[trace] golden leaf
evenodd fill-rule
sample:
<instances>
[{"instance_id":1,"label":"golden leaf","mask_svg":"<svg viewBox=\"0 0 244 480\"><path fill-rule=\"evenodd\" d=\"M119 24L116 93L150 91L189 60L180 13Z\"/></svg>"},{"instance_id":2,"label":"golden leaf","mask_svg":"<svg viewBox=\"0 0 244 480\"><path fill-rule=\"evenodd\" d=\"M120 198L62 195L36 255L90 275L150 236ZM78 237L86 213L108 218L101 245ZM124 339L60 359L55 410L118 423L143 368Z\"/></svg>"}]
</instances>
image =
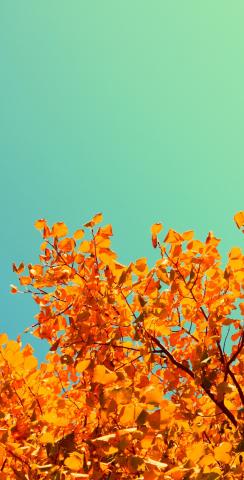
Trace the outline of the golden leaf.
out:
<instances>
[{"instance_id":1,"label":"golden leaf","mask_svg":"<svg viewBox=\"0 0 244 480\"><path fill-rule=\"evenodd\" d=\"M24 286L26 286L30 284L31 284L32 280L31 281L31 277L27 276L23 276L18 280L20 280L20 284Z\"/></svg>"},{"instance_id":2,"label":"golden leaf","mask_svg":"<svg viewBox=\"0 0 244 480\"><path fill-rule=\"evenodd\" d=\"M87 369L90 364L90 359L86 360L83 360L78 362L76 366L76 372L81 373Z\"/></svg>"},{"instance_id":3,"label":"golden leaf","mask_svg":"<svg viewBox=\"0 0 244 480\"><path fill-rule=\"evenodd\" d=\"M203 442L197 442L199 443L194 443L189 446L186 450L187 458L195 463L197 463L201 457L205 454L205 446Z\"/></svg>"},{"instance_id":4,"label":"golden leaf","mask_svg":"<svg viewBox=\"0 0 244 480\"><path fill-rule=\"evenodd\" d=\"M94 368L93 377L93 382L95 383L99 383L105 385L115 382L117 380L117 376L116 373L109 370L102 365L98 365Z\"/></svg>"},{"instance_id":5,"label":"golden leaf","mask_svg":"<svg viewBox=\"0 0 244 480\"><path fill-rule=\"evenodd\" d=\"M73 238L66 238L62 240L58 243L58 248L63 251L66 252L72 251L75 247L75 240L74 242Z\"/></svg>"},{"instance_id":6,"label":"golden leaf","mask_svg":"<svg viewBox=\"0 0 244 480\"><path fill-rule=\"evenodd\" d=\"M179 243L183 241L184 239L184 237L177 232L171 229L170 229L167 234L164 240L164 242L169 243Z\"/></svg>"},{"instance_id":7,"label":"golden leaf","mask_svg":"<svg viewBox=\"0 0 244 480\"><path fill-rule=\"evenodd\" d=\"M151 232L153 236L157 236L160 232L162 229L162 224L160 223L156 223L152 225L151 228Z\"/></svg>"},{"instance_id":8,"label":"golden leaf","mask_svg":"<svg viewBox=\"0 0 244 480\"><path fill-rule=\"evenodd\" d=\"M73 236L75 240L81 240L79 239L83 238L84 234L85 233L83 229L80 229L76 230Z\"/></svg>"},{"instance_id":9,"label":"golden leaf","mask_svg":"<svg viewBox=\"0 0 244 480\"><path fill-rule=\"evenodd\" d=\"M91 244L91 242L86 240L85 240L80 244L79 249L79 251L83 251L81 252L86 253L90 252Z\"/></svg>"},{"instance_id":10,"label":"golden leaf","mask_svg":"<svg viewBox=\"0 0 244 480\"><path fill-rule=\"evenodd\" d=\"M52 235L55 237L60 237L64 236L68 233L68 229L64 222L58 222L54 224L52 228Z\"/></svg>"},{"instance_id":11,"label":"golden leaf","mask_svg":"<svg viewBox=\"0 0 244 480\"><path fill-rule=\"evenodd\" d=\"M214 451L214 455L216 460L225 463L229 463L231 459L231 457L229 454L229 453L232 449L232 444L229 442L222 442L219 446L215 447Z\"/></svg>"},{"instance_id":12,"label":"golden leaf","mask_svg":"<svg viewBox=\"0 0 244 480\"><path fill-rule=\"evenodd\" d=\"M239 229L243 226L244 226L244 211L240 211L234 215L234 220L236 224Z\"/></svg>"},{"instance_id":13,"label":"golden leaf","mask_svg":"<svg viewBox=\"0 0 244 480\"><path fill-rule=\"evenodd\" d=\"M82 455L78 452L74 452L68 456L65 460L64 463L70 470L78 472L81 468L82 469L84 461L83 459L83 455Z\"/></svg>"},{"instance_id":14,"label":"golden leaf","mask_svg":"<svg viewBox=\"0 0 244 480\"><path fill-rule=\"evenodd\" d=\"M34 224L36 229L40 230L43 229L46 224L46 220L44 219L41 219L37 220Z\"/></svg>"}]
</instances>

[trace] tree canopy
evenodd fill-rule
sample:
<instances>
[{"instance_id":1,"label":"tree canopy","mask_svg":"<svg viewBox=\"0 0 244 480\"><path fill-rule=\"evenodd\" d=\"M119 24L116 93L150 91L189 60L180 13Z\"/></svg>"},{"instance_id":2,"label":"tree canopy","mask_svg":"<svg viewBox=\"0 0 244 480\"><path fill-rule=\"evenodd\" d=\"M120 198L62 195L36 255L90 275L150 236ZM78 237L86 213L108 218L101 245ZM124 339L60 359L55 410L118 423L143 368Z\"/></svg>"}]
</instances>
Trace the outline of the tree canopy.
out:
<instances>
[{"instance_id":1,"label":"tree canopy","mask_svg":"<svg viewBox=\"0 0 244 480\"><path fill-rule=\"evenodd\" d=\"M242 320L243 314L244 257L240 247L232 247L226 265L222 265L218 247L219 241L211 231L205 241L195 240L193 231L177 232L172 229L160 240L162 225L156 222L151 228L152 245L158 251L158 259L150 269L145 257L125 265L119 264L116 253L111 248L112 225L98 226L102 221L102 214L97 214L70 237L64 222L55 223L51 228L43 218L34 224L43 234L39 264L12 266L19 277L20 287L11 285L12 293L24 292L32 296L39 309L35 323L26 330L50 343L46 361L39 366L31 345L21 346L21 335L14 342L4 333L0 335L1 394L0 401L0 480L56 480L89 479L193 480L242 479L244 443L243 439L244 397L243 391L244 335ZM238 228L244 229L244 211L234 216Z\"/></svg>"}]
</instances>

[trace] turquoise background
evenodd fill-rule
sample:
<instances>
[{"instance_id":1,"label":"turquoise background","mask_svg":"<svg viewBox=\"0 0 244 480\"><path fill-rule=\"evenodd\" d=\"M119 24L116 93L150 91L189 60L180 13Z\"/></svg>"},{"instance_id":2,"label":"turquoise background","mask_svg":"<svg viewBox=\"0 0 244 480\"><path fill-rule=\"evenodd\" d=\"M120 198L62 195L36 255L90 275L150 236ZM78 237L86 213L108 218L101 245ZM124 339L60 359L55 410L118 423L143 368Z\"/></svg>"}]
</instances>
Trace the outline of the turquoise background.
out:
<instances>
[{"instance_id":1,"label":"turquoise background","mask_svg":"<svg viewBox=\"0 0 244 480\"><path fill-rule=\"evenodd\" d=\"M202 240L210 230L223 239L220 250L225 256L229 248L242 242L241 234L233 223L233 214L243 208L244 92L244 0L165 1L125 0L69 0L0 0L0 157L1 167L0 184L1 232L0 265L0 318L2 331L7 331L12 338L33 322L33 315L38 311L29 295L9 295L9 283L18 283L11 269L12 261L36 262L38 257L40 237L33 225L35 219L45 217L50 223L64 220L73 231L97 212L103 211L105 223L112 223L115 235L113 245L123 263L146 255L151 262L155 259L150 240L150 225L156 221L163 221L165 229L172 227L181 231L193 228ZM40 359L46 351L43 344L26 334L24 341L33 341Z\"/></svg>"}]
</instances>

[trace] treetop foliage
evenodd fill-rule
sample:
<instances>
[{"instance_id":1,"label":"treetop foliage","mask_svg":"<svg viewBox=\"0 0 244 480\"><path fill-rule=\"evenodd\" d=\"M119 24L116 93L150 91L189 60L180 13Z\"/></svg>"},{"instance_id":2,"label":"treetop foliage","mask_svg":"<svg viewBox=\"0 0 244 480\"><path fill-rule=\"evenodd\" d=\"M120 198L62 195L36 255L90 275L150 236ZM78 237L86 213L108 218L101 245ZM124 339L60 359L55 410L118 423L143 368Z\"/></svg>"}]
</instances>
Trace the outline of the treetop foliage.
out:
<instances>
[{"instance_id":1,"label":"treetop foliage","mask_svg":"<svg viewBox=\"0 0 244 480\"><path fill-rule=\"evenodd\" d=\"M170 228L163 241L159 240L163 226L158 222L151 227L152 246L158 251L158 259L150 269L144 257L125 266L118 262L116 253L111 248L112 225L100 226L103 214L97 214L70 237L64 222L57 222L51 228L43 218L34 224L43 234L39 264L13 265L13 269L19 277L20 287L11 285L11 292L31 294L39 309L35 323L27 329L34 335L49 342L50 348L45 361L39 367L31 346L21 347L21 337L10 341L5 333L0 335L1 392L0 397L0 480L58 480L87 479L193 480L242 479L244 441L243 437L244 399L243 389L244 337L242 319L244 311L244 257L240 247L233 247L229 253L227 264L223 267L218 249L219 240L210 232L205 241L195 240L193 231L177 232ZM237 227L244 231L244 211L234 216Z\"/></svg>"}]
</instances>

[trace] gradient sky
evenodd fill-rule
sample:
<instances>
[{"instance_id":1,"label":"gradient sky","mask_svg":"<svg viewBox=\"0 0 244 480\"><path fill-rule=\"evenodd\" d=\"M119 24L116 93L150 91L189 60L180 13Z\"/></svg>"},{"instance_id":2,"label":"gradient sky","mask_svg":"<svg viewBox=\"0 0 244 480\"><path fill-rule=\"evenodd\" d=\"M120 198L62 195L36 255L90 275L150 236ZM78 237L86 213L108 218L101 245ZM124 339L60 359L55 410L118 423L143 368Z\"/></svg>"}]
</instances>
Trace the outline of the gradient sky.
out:
<instances>
[{"instance_id":1,"label":"gradient sky","mask_svg":"<svg viewBox=\"0 0 244 480\"><path fill-rule=\"evenodd\" d=\"M210 230L223 239L220 250L224 255L232 245L241 245L242 239L233 222L233 214L243 208L244 163L243 159L244 141L243 125L244 115L244 0L205 0L201 3L194 0L103 0L41 0L0 0L0 165L1 250L0 305L1 331L7 331L12 338L33 322L33 315L38 311L29 295L9 295L9 283L17 283L11 267L13 261L36 262L39 253L40 235L33 227L34 219L45 217L51 223L64 220L72 232L97 212L103 211L105 223L112 223L115 235L113 245L123 263L143 256L154 260L150 239L150 225L156 221L162 221L166 229L172 227L181 231L192 228L202 240ZM34 345L42 359L46 348L27 334L24 338Z\"/></svg>"}]
</instances>

